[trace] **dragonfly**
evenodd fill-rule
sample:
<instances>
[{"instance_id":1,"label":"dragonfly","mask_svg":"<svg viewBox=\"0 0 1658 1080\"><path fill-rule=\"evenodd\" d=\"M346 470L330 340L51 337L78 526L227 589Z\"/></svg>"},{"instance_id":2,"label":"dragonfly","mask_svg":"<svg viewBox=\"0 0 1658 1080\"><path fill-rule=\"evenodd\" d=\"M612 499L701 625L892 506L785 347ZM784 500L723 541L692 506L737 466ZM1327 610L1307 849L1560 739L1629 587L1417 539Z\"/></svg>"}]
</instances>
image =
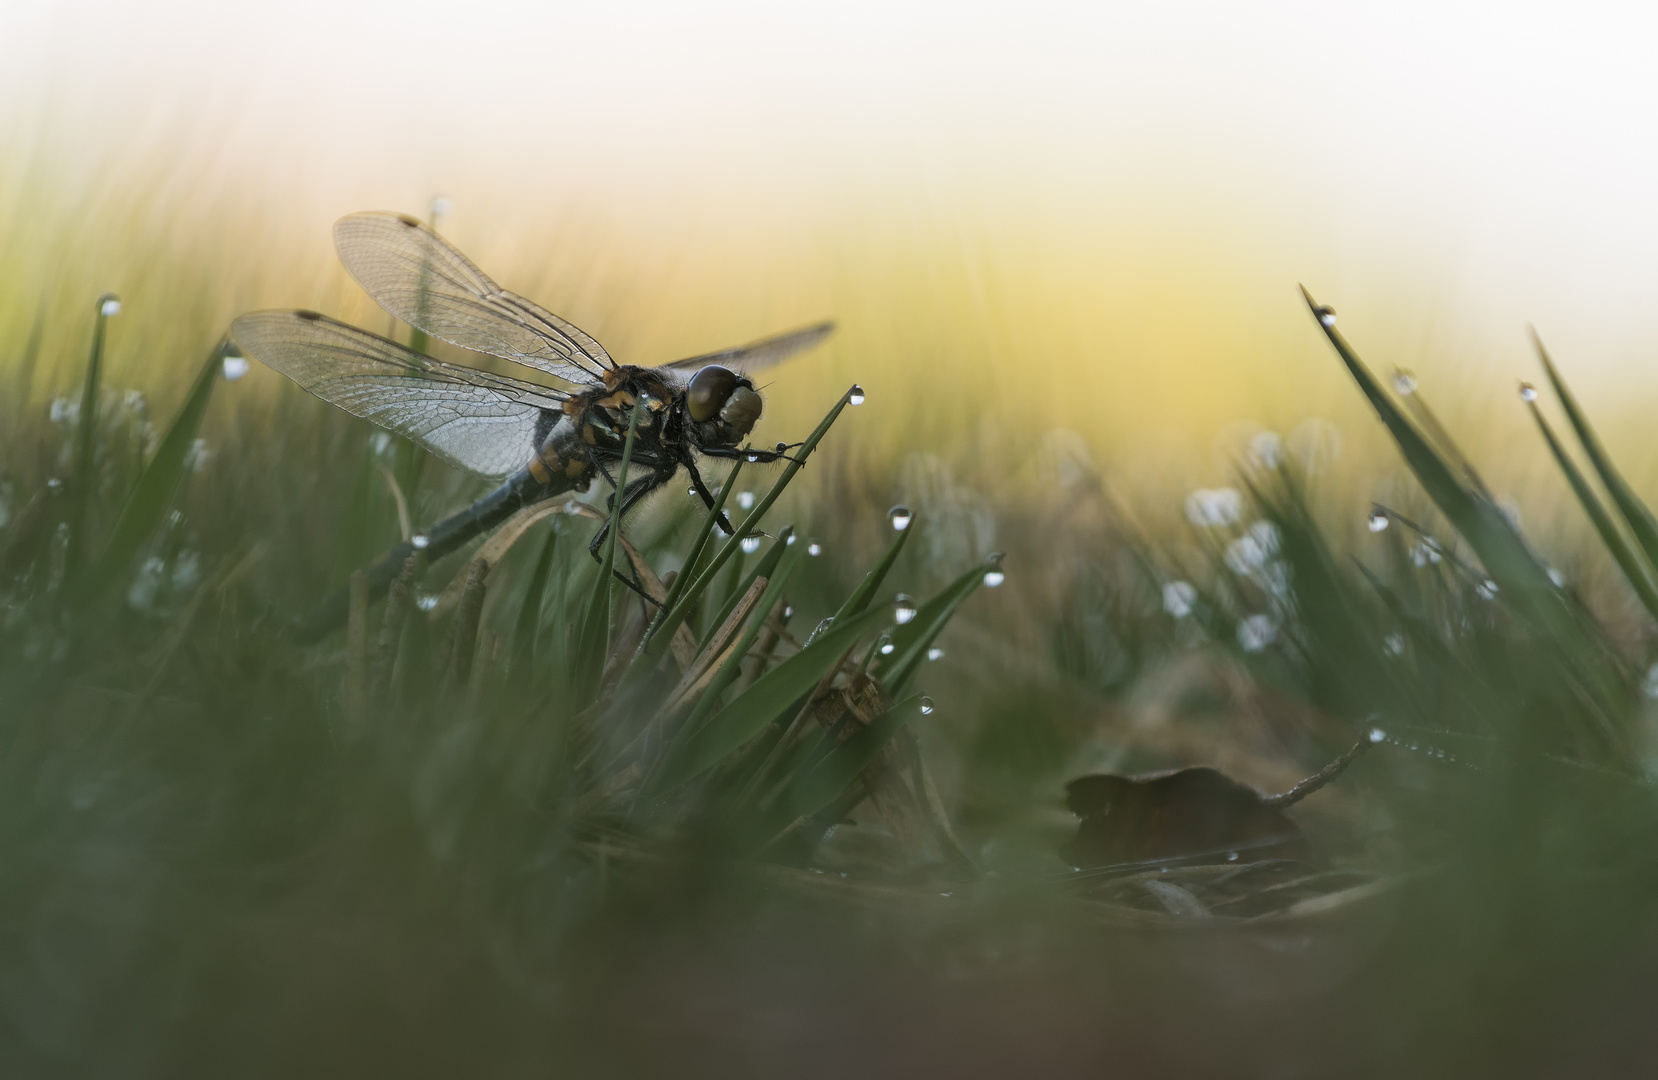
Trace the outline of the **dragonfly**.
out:
<instances>
[{"instance_id":1,"label":"dragonfly","mask_svg":"<svg viewBox=\"0 0 1658 1080\"><path fill-rule=\"evenodd\" d=\"M777 461L801 443L762 448L743 445L762 413L763 400L751 374L821 343L835 328L826 321L740 346L648 367L617 363L595 338L524 297L505 290L427 224L409 215L370 211L343 217L333 228L336 250L345 268L385 311L429 336L474 353L503 358L548 376L562 387L441 360L312 310L265 310L235 318L229 335L243 355L257 359L323 400L418 444L451 466L502 482L476 502L394 547L366 568L371 597L382 595L416 550L435 561L529 505L608 481L610 509L621 500L619 518L685 468L693 491L712 510L716 503L697 467L698 457ZM323 603L303 624L301 637L316 638L344 621L348 601L343 591ZM615 475L635 412L638 417L630 469L637 470L618 491ZM608 518L589 544L596 559L609 528Z\"/></svg>"}]
</instances>

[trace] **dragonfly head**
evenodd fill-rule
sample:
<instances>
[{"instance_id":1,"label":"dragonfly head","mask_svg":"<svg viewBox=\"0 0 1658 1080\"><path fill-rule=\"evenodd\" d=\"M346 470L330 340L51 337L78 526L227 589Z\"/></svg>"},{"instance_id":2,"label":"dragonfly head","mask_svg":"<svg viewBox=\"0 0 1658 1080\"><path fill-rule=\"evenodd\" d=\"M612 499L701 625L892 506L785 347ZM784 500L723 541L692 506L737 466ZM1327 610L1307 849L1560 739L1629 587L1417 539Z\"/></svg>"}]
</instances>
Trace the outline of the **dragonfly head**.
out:
<instances>
[{"instance_id":1,"label":"dragonfly head","mask_svg":"<svg viewBox=\"0 0 1658 1080\"><path fill-rule=\"evenodd\" d=\"M714 441L722 445L735 445L749 434L761 415L763 403L750 380L727 368L717 365L709 365L700 369L690 380L685 401L692 420L713 430Z\"/></svg>"}]
</instances>

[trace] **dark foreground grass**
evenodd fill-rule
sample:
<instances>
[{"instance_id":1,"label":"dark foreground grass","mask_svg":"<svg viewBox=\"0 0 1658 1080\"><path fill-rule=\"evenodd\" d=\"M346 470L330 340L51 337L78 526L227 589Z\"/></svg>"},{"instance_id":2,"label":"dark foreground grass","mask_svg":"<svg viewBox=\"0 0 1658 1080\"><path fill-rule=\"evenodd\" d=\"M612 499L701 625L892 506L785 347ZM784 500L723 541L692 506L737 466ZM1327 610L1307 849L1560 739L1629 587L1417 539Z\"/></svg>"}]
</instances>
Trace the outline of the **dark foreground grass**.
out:
<instances>
[{"instance_id":1,"label":"dark foreground grass","mask_svg":"<svg viewBox=\"0 0 1658 1080\"><path fill-rule=\"evenodd\" d=\"M962 522L928 505L889 519L879 473L838 452L850 398L836 402L811 440L808 495L784 472L738 466L719 491L741 526L726 540L690 501L662 498L605 555L658 599L646 606L587 556L603 507L534 507L473 549L409 577L319 646L299 645L293 622L374 554L476 492L300 394L254 402L225 391L225 354L204 340L190 396L164 424L89 368L73 408L19 410L4 445L9 518L0 530L0 1064L8 1075L989 1075L1090 1071L1145 1075L1641 1074L1651 1062L1655 805L1647 781L1644 631L1615 633L1509 522L1413 393L1392 396L1327 323L1334 344L1422 482L1422 506L1376 508L1371 546L1351 554L1332 538L1303 472L1264 441L1232 491L1195 497L1191 536L1143 535L1085 471L1062 498L1003 508L1004 560L955 541ZM1258 880L1202 858L1074 874L1054 853L1067 835L1060 785L1083 771L1212 762L1259 786L1285 788L1362 737L1376 745L1347 775L1298 809L1317 856ZM1655 575L1650 521L1571 402L1567 419L1591 463L1572 485L1641 601Z\"/></svg>"}]
</instances>

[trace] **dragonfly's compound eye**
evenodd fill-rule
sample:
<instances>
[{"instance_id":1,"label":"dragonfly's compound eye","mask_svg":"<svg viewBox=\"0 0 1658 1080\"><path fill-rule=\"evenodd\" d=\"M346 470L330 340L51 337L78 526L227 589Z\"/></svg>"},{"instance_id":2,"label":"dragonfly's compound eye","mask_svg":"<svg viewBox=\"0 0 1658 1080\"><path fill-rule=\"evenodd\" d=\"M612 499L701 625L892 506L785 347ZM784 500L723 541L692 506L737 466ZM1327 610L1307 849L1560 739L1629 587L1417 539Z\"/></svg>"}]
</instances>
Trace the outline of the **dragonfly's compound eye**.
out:
<instances>
[{"instance_id":1,"label":"dragonfly's compound eye","mask_svg":"<svg viewBox=\"0 0 1658 1080\"><path fill-rule=\"evenodd\" d=\"M711 420L718 415L732 393L739 385L740 377L728 368L716 365L709 365L700 369L690 380L687 395L687 404L692 419L700 423Z\"/></svg>"}]
</instances>

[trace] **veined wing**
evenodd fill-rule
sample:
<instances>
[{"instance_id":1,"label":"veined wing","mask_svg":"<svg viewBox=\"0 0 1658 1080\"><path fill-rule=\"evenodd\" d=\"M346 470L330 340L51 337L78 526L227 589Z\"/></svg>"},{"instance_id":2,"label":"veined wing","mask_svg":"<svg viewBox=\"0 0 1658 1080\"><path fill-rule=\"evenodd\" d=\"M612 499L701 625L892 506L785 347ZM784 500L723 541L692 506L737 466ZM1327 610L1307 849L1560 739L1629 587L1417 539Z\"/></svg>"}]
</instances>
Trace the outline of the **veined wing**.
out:
<instances>
[{"instance_id":1,"label":"veined wing","mask_svg":"<svg viewBox=\"0 0 1658 1080\"><path fill-rule=\"evenodd\" d=\"M558 411L569 396L560 391L423 356L389 340L309 311L260 311L241 316L232 323L231 335L244 352L294 380L308 391L346 411L416 441L451 465L487 476L501 477L523 466L535 451L535 432L543 410Z\"/></svg>"},{"instance_id":2,"label":"veined wing","mask_svg":"<svg viewBox=\"0 0 1658 1080\"><path fill-rule=\"evenodd\" d=\"M815 325L757 341L740 347L678 360L662 366L674 369L697 368L711 364L718 364L746 374L762 369L815 346L829 336L835 328L835 323L827 321Z\"/></svg>"},{"instance_id":3,"label":"veined wing","mask_svg":"<svg viewBox=\"0 0 1658 1080\"><path fill-rule=\"evenodd\" d=\"M378 304L393 315L435 337L470 350L503 357L578 384L591 384L616 365L603 347L585 332L528 300L500 287L459 251L414 217L369 211L341 218L334 226L335 247L344 266Z\"/></svg>"}]
</instances>

